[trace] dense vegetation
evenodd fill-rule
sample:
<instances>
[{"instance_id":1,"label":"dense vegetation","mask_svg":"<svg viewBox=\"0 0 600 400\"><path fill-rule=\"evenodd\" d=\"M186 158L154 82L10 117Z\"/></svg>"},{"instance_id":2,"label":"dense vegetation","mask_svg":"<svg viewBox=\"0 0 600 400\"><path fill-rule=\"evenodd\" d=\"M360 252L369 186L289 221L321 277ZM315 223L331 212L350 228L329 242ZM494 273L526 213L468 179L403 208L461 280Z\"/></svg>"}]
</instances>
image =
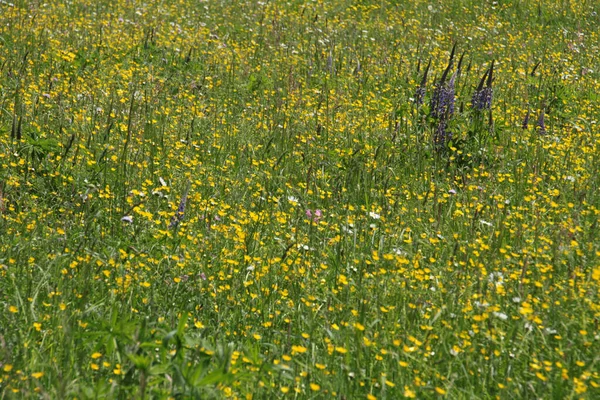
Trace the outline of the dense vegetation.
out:
<instances>
[{"instance_id":1,"label":"dense vegetation","mask_svg":"<svg viewBox=\"0 0 600 400\"><path fill-rule=\"evenodd\" d=\"M597 2L568 0L330 1L57 1L0 0L0 398L341 398L600 398L600 243L598 237L600 141L600 7Z\"/></svg>"}]
</instances>

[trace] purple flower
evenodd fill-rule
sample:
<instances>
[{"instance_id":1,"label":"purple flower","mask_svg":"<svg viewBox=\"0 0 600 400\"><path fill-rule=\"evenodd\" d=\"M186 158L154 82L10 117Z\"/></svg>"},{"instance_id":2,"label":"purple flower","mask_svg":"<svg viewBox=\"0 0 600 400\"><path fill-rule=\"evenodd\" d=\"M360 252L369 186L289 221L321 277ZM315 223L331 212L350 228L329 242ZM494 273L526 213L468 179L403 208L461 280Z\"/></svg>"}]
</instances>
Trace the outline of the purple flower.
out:
<instances>
[{"instance_id":1,"label":"purple flower","mask_svg":"<svg viewBox=\"0 0 600 400\"><path fill-rule=\"evenodd\" d=\"M448 131L447 126L447 120L444 119L439 122L436 130L434 134L434 144L439 151L446 145L446 143L452 139L452 134Z\"/></svg>"},{"instance_id":2,"label":"purple flower","mask_svg":"<svg viewBox=\"0 0 600 400\"><path fill-rule=\"evenodd\" d=\"M528 111L522 123L522 129L526 130L528 127L531 111L529 108Z\"/></svg>"},{"instance_id":3,"label":"purple flower","mask_svg":"<svg viewBox=\"0 0 600 400\"><path fill-rule=\"evenodd\" d=\"M455 81L458 70L453 74L449 81L447 81L448 75L452 69L456 46L455 42L451 52L448 64L439 82L435 86L430 103L430 113L433 118L440 119L448 119L454 113L455 93Z\"/></svg>"},{"instance_id":4,"label":"purple flower","mask_svg":"<svg viewBox=\"0 0 600 400\"><path fill-rule=\"evenodd\" d=\"M473 95L472 100L472 107L478 111L489 110L491 107L493 95L492 83L493 77L493 73L494 61L492 61L490 68L486 71L480 82L478 87Z\"/></svg>"},{"instance_id":5,"label":"purple flower","mask_svg":"<svg viewBox=\"0 0 600 400\"><path fill-rule=\"evenodd\" d=\"M175 214L171 219L169 226L169 228L174 228L183 220L184 216L185 209L187 202L188 195L190 186L190 182L188 180L188 184L186 189L180 201L180 203L177 210Z\"/></svg>"},{"instance_id":6,"label":"purple flower","mask_svg":"<svg viewBox=\"0 0 600 400\"><path fill-rule=\"evenodd\" d=\"M431 116L437 119L447 119L454 114L455 106L455 85L456 73L454 73L448 82L441 82L436 85L432 96L430 108L431 108Z\"/></svg>"},{"instance_id":7,"label":"purple flower","mask_svg":"<svg viewBox=\"0 0 600 400\"><path fill-rule=\"evenodd\" d=\"M542 109L539 115L537 125L539 132L540 135L544 135L547 133L545 123L545 113Z\"/></svg>"}]
</instances>

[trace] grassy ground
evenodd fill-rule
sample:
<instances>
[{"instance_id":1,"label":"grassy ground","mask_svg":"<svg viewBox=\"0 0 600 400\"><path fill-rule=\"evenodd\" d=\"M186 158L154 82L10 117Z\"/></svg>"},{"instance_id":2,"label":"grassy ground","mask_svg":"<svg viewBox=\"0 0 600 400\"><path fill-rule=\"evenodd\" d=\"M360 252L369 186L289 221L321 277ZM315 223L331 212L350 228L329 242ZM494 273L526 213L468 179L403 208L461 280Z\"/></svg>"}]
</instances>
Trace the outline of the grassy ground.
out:
<instances>
[{"instance_id":1,"label":"grassy ground","mask_svg":"<svg viewBox=\"0 0 600 400\"><path fill-rule=\"evenodd\" d=\"M310 1L50 1L0 1L0 398L301 398L598 398L600 394L600 253L599 230L600 7L594 1ZM492 103L473 101L493 92Z\"/></svg>"}]
</instances>

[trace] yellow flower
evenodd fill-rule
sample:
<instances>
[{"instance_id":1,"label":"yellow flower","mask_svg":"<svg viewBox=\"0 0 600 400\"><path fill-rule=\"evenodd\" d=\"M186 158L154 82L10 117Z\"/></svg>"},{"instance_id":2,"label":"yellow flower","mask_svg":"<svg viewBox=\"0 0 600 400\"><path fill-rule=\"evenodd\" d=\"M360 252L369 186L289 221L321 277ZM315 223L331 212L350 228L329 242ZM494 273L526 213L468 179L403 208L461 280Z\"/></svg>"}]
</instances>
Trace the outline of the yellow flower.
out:
<instances>
[{"instance_id":1,"label":"yellow flower","mask_svg":"<svg viewBox=\"0 0 600 400\"><path fill-rule=\"evenodd\" d=\"M303 346L299 345L298 346L294 345L293 347L292 345L292 351L295 353L305 353L307 350L307 348Z\"/></svg>"},{"instance_id":2,"label":"yellow flower","mask_svg":"<svg viewBox=\"0 0 600 400\"><path fill-rule=\"evenodd\" d=\"M310 387L312 391L316 391L320 390L320 386L319 385L315 383L312 383L311 382Z\"/></svg>"},{"instance_id":3,"label":"yellow flower","mask_svg":"<svg viewBox=\"0 0 600 400\"><path fill-rule=\"evenodd\" d=\"M448 392L444 389L439 387L436 387L435 390L438 394L443 395L444 395Z\"/></svg>"},{"instance_id":4,"label":"yellow flower","mask_svg":"<svg viewBox=\"0 0 600 400\"><path fill-rule=\"evenodd\" d=\"M97 352L96 352L92 354L91 357L92 359L96 359L101 357L102 355L101 353Z\"/></svg>"},{"instance_id":5,"label":"yellow flower","mask_svg":"<svg viewBox=\"0 0 600 400\"><path fill-rule=\"evenodd\" d=\"M32 373L31 376L37 379L39 379L44 376L44 372L35 372L37 373Z\"/></svg>"},{"instance_id":6,"label":"yellow flower","mask_svg":"<svg viewBox=\"0 0 600 400\"><path fill-rule=\"evenodd\" d=\"M14 313L18 313L18 308L15 306L11 306L13 305L9 306L9 312Z\"/></svg>"}]
</instances>

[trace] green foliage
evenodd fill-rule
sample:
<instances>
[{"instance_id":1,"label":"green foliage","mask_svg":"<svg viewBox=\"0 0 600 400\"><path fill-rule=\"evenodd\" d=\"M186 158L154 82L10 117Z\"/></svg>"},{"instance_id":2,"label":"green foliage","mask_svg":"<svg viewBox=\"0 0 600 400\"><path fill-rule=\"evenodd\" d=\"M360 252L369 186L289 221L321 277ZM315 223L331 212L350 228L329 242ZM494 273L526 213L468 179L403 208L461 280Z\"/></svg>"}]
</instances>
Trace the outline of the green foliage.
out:
<instances>
[{"instance_id":1,"label":"green foliage","mask_svg":"<svg viewBox=\"0 0 600 400\"><path fill-rule=\"evenodd\" d=\"M583 1L415 1L241 2L71 1L0 3L0 398L114 399L263 398L336 399L461 398L595 398L599 397L600 245L598 241L600 112L599 19L596 3ZM444 86L452 80L454 110L437 114L432 97L446 70ZM493 88L491 105L473 93Z\"/></svg>"}]
</instances>

